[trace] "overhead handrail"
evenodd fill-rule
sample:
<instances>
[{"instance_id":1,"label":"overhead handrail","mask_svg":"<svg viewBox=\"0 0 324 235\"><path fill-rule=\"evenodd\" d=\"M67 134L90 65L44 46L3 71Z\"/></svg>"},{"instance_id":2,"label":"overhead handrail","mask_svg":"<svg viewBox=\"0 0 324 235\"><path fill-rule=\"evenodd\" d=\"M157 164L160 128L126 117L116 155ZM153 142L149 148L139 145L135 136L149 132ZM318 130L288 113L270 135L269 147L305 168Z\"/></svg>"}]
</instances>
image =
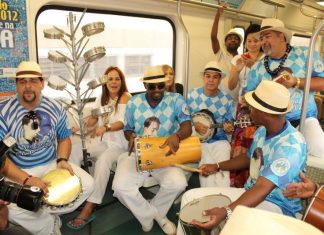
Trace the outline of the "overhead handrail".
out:
<instances>
[{"instance_id":1,"label":"overhead handrail","mask_svg":"<svg viewBox=\"0 0 324 235\"><path fill-rule=\"evenodd\" d=\"M185 41L186 45L185 58L185 65L184 78L185 76L184 89L183 96L186 101L188 92L189 74L189 50L190 40L188 31L182 19L181 9L181 5L182 1L180 0L178 0L177 7L177 12L178 20L185 33Z\"/></svg>"},{"instance_id":2,"label":"overhead handrail","mask_svg":"<svg viewBox=\"0 0 324 235\"><path fill-rule=\"evenodd\" d=\"M306 79L304 89L303 101L302 106L302 111L300 121L299 130L303 135L304 133L304 125L306 117L307 108L308 104L309 93L310 87L310 82L312 70L313 54L317 37L322 29L324 28L324 20L322 20L317 27L314 32L311 38L309 47L308 52L307 64L306 75Z\"/></svg>"}]
</instances>

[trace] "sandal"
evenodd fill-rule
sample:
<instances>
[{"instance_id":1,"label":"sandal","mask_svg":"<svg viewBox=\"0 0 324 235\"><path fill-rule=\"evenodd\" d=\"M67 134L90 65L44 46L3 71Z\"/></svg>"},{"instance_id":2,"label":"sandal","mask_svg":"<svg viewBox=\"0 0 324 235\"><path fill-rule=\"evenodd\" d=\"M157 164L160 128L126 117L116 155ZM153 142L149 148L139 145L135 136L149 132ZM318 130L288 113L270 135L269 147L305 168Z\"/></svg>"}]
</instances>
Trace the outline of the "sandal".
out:
<instances>
[{"instance_id":1,"label":"sandal","mask_svg":"<svg viewBox=\"0 0 324 235\"><path fill-rule=\"evenodd\" d=\"M80 218L82 217L77 217L66 224L70 229L76 230L80 230L88 224L95 220L96 217L93 213L88 219ZM70 222L77 220L82 220L83 222L83 223L77 226L75 226Z\"/></svg>"}]
</instances>

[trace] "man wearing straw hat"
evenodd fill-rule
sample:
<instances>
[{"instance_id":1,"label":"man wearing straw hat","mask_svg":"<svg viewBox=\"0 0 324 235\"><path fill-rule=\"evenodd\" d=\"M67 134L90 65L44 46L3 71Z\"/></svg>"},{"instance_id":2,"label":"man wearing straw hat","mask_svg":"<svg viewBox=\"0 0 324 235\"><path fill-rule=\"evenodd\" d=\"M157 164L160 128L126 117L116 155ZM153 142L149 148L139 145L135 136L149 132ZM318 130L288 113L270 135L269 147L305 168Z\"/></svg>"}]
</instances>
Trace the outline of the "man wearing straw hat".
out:
<instances>
[{"instance_id":1,"label":"man wearing straw hat","mask_svg":"<svg viewBox=\"0 0 324 235\"><path fill-rule=\"evenodd\" d=\"M260 35L261 44L265 54L264 58L258 61L252 68L249 74L247 85L244 91L245 92L254 90L263 79L271 80L275 79L289 89L293 106L291 111L287 114L287 118L291 123L295 127L299 126L301 115L302 101L304 92L303 91L306 80L306 72L308 51L307 47L294 47L289 44L292 36L291 31L287 29L281 20L272 18L267 18L262 21ZM317 157L324 158L324 133L317 119L317 109L314 97L314 91L324 91L324 65L323 60L317 52L314 52L312 60L310 88L306 118L305 123L304 134L307 144L307 149L308 153Z\"/></svg>"},{"instance_id":2,"label":"man wearing straw hat","mask_svg":"<svg viewBox=\"0 0 324 235\"><path fill-rule=\"evenodd\" d=\"M159 120L160 125L156 133L158 137L168 137L164 144L159 147L168 149L166 155L174 154L178 149L180 141L191 135L191 119L189 110L183 98L180 94L176 93L165 92L166 86L165 82L169 79L165 75L161 66L153 66L145 69L144 76L142 80L147 92L132 97L128 103L126 108L124 132L126 138L129 142L129 152L121 155L118 162L113 184L114 195L130 210L140 223L144 232L149 232L152 228L155 220L161 228L165 234L175 234L176 228L174 224L167 219L166 215L172 204L179 194L185 190L187 182L183 172L180 168L174 167L169 167L154 169L149 172L137 172L134 153L129 158L134 146L134 141L136 136L143 136L144 128L144 124L146 120L155 117ZM143 184L145 179L151 176L158 181L160 186L159 190L153 199L148 202L138 190Z\"/></svg>"},{"instance_id":3,"label":"man wearing straw hat","mask_svg":"<svg viewBox=\"0 0 324 235\"><path fill-rule=\"evenodd\" d=\"M248 152L247 157L243 155L233 159L215 164L212 172L205 172L206 174L216 171L231 170L250 168L250 176L246 183L244 188L199 188L188 191L183 195L181 205L182 207L189 202L195 199L208 195L221 193L230 197L232 204L219 208L216 207L202 212L204 216L209 216L209 221L202 223L198 221L192 221L192 224L200 228L208 229L212 229L220 223L224 219L229 217L237 205L244 205L250 207L254 207L286 215L293 216L302 209L300 199L296 199L290 200L281 194L287 184L300 181L299 172L304 170L306 159L306 145L303 137L286 119L285 114L291 110L290 94L288 90L281 84L271 81L264 80L259 85L256 90L245 94L245 98L251 109L251 117L255 124L260 126L254 134L254 140Z\"/></svg>"},{"instance_id":4,"label":"man wearing straw hat","mask_svg":"<svg viewBox=\"0 0 324 235\"><path fill-rule=\"evenodd\" d=\"M42 90L44 87L44 77L38 64L33 61L24 61L19 64L15 78L17 95L2 101L0 104L0 139L2 140L6 135L10 135L16 139L17 143L8 153L10 159L26 176L22 183L38 186L46 192L48 192L49 183L38 178L57 168L66 169L73 175L74 173L80 178L82 186L82 194L74 202L73 206L56 208L44 207L37 212L33 212L22 209L13 204L9 205L9 220L14 223L19 224L33 234L60 234L60 220L57 214L72 212L86 200L93 190L93 178L83 170L75 165L68 163L68 159L71 151L71 143L70 139L71 131L68 127L67 118L65 111L61 103L42 95ZM37 141L34 141L35 133L31 139L30 134L24 132L37 129ZM31 123L30 128L23 128L24 123Z\"/></svg>"}]
</instances>

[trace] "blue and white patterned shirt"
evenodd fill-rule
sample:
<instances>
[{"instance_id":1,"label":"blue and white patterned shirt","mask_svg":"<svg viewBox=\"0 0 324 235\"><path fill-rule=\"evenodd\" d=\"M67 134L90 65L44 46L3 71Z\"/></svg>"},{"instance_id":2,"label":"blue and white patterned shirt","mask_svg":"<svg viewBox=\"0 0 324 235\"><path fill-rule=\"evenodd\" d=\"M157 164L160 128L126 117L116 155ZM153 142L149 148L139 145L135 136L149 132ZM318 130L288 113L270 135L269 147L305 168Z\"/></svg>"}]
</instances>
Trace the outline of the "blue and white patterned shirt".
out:
<instances>
[{"instance_id":1,"label":"blue and white patterned shirt","mask_svg":"<svg viewBox=\"0 0 324 235\"><path fill-rule=\"evenodd\" d=\"M306 75L307 59L308 48L304 47L293 47L289 54L283 66L283 67L288 68L292 71L292 75L301 79L305 79ZM255 90L256 88L263 79L271 80L273 79L270 74L266 70L264 64L264 58L257 63L253 66L249 74L247 85L243 92L244 94L249 91ZM286 116L289 121L297 120L300 119L302 106L303 90L299 89L290 88L291 100L293 107L292 109ZM313 57L312 69L312 73L311 77L324 77L324 65L323 60L317 52L314 52ZM317 109L316 104L314 98L314 93L310 91L309 96L307 113L307 117L313 117L317 118ZM274 59L269 58L269 66L272 71L279 66L280 60Z\"/></svg>"},{"instance_id":2,"label":"blue and white patterned shirt","mask_svg":"<svg viewBox=\"0 0 324 235\"><path fill-rule=\"evenodd\" d=\"M56 158L56 149L57 147L56 140L64 139L71 135L71 130L68 128L67 117L64 109L60 102L50 98L42 96L40 104L31 112L21 105L16 95L0 102L0 139L3 139L8 134L16 139L17 143L8 153L11 160L20 168L31 168L48 163Z\"/></svg>"},{"instance_id":3,"label":"blue and white patterned shirt","mask_svg":"<svg viewBox=\"0 0 324 235\"><path fill-rule=\"evenodd\" d=\"M147 101L146 97L146 93L139 94L134 96L128 101L126 109L125 118L125 122L124 131L130 130L135 132L137 136L143 136L144 130L144 124L145 120L151 117L154 117L158 119L160 124L155 136L164 137L169 136L174 133L179 129L179 125L183 122L191 119L188 107L183 98L181 94L175 93L165 92L163 98L160 102L156 107L151 107Z\"/></svg>"},{"instance_id":4,"label":"blue and white patterned shirt","mask_svg":"<svg viewBox=\"0 0 324 235\"><path fill-rule=\"evenodd\" d=\"M213 117L216 123L223 123L227 121L231 121L234 120L234 110L235 104L232 97L223 91L219 90L216 96L209 96L205 95L203 87L191 89L188 93L188 98L187 102L190 110L190 113L193 114L200 111L204 109L208 109L213 115ZM227 140L226 134L222 128L218 128L216 133L207 143L212 143L218 140Z\"/></svg>"},{"instance_id":5,"label":"blue and white patterned shirt","mask_svg":"<svg viewBox=\"0 0 324 235\"><path fill-rule=\"evenodd\" d=\"M254 135L254 140L247 154L250 160L250 176L245 185L245 189L250 189L256 182L258 177L261 176L272 182L276 187L268 195L265 200L269 201L279 206L285 215L295 216L296 213L301 210L301 206L300 199L294 199L290 200L284 196L283 197L282 191L289 183L298 182L300 181L299 172L304 171L306 162L306 144L303 136L287 121L284 127L278 134L266 137L266 128L262 126L257 129Z\"/></svg>"}]
</instances>

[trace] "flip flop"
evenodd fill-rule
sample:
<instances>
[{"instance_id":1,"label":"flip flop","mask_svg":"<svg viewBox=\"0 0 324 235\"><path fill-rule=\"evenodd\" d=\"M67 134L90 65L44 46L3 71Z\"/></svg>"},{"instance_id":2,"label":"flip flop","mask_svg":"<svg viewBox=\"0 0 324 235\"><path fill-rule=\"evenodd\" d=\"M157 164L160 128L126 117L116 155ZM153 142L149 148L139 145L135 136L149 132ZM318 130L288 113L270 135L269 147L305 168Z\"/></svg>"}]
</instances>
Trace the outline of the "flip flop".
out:
<instances>
[{"instance_id":1,"label":"flip flop","mask_svg":"<svg viewBox=\"0 0 324 235\"><path fill-rule=\"evenodd\" d=\"M88 219L80 218L82 217L77 217L71 221L76 220L81 220L85 223L79 224L81 225L75 226L73 225L68 222L68 223L65 225L71 229L76 230L80 230L86 226L88 224L95 220L96 217L95 214L92 214Z\"/></svg>"}]
</instances>

